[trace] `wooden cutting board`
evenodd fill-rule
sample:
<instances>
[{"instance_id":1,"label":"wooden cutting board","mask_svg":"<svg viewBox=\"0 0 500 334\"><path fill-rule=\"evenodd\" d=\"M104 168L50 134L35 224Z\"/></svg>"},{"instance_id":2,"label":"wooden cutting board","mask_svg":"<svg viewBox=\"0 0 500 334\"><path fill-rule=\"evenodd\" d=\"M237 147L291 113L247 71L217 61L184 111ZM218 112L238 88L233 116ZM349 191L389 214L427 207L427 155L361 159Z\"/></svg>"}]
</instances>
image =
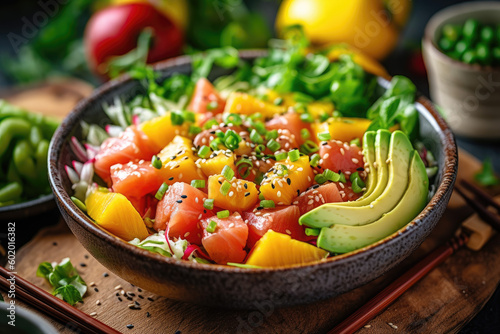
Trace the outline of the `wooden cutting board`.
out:
<instances>
[{"instance_id":1,"label":"wooden cutting board","mask_svg":"<svg viewBox=\"0 0 500 334\"><path fill-rule=\"evenodd\" d=\"M215 309L174 301L159 297L133 286L110 272L91 257L61 221L55 226L41 230L33 240L17 251L17 274L47 290L51 289L44 280L35 275L38 264L44 261L59 261L68 255L89 287L83 303L75 306L89 314L95 312L98 319L122 332L129 333L212 333L254 332L259 333L323 333L337 324L391 282L413 263L440 243L449 238L457 226L473 211L454 193L444 217L432 234L412 256L387 274L362 287L332 299L309 305L278 309L269 308L265 304L260 310L248 311L232 311ZM418 283L381 314L370 322L360 333L415 332L431 333L456 332L476 315L492 294L500 281L500 236L496 235L484 249L478 252L462 249ZM91 88L80 82L60 81L39 85L35 90L0 93L0 97L8 95L11 102L43 113L63 117L80 98L89 95ZM460 152L459 178L470 178L480 167L479 162L465 152ZM60 324L47 317L62 333L73 333L71 324ZM141 309L131 309L127 306L137 300ZM132 294L128 299L120 293L121 289ZM18 300L16 304L31 308ZM132 324L135 328L127 329L127 324ZM499 188L492 191L499 193Z\"/></svg>"},{"instance_id":2,"label":"wooden cutting board","mask_svg":"<svg viewBox=\"0 0 500 334\"><path fill-rule=\"evenodd\" d=\"M35 274L38 263L45 261L59 261L68 255L90 287L83 304L76 307L89 314L95 312L98 319L122 332L131 333L228 333L253 331L259 333L324 333L350 314L399 275L414 261L451 235L460 222L472 212L459 197L454 193L445 215L434 232L411 257L395 269L371 283L335 298L310 305L279 309L268 308L265 304L260 311L232 311L210 308L179 302L156 296L133 286L110 272L89 255L63 223L43 230L29 243L17 252L17 270L20 276L49 291L49 285ZM456 332L475 316L492 294L500 281L500 235L496 235L480 253L462 249L406 293L385 311L359 332L386 333L392 331L433 333ZM466 152L460 152L460 177L469 178L481 165ZM131 309L127 306L136 300L140 305L140 309ZM64 334L72 331L54 322ZM120 293L122 289L131 294L128 299ZM127 329L128 324L134 325L134 329Z\"/></svg>"}]
</instances>

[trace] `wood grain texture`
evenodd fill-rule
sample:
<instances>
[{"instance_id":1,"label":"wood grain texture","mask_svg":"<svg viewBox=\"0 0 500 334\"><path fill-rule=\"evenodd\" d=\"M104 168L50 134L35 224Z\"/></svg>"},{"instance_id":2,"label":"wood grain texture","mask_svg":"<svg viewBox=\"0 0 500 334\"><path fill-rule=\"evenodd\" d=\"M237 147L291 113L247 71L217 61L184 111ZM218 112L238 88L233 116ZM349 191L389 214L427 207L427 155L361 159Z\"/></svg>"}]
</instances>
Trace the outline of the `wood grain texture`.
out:
<instances>
[{"instance_id":1,"label":"wood grain texture","mask_svg":"<svg viewBox=\"0 0 500 334\"><path fill-rule=\"evenodd\" d=\"M174 333L178 331L185 333L232 333L236 332L279 333L323 333L345 318L388 284L420 257L452 234L456 227L472 212L458 195L453 195L449 208L433 233L415 253L401 265L369 284L333 299L310 305L279 309L263 304L258 311L237 311L214 309L174 301L142 291L109 272L87 253L61 221L59 225L41 231L33 240L19 251L17 257L17 268L19 275L48 290L48 283L34 275L37 267L41 261L59 261L68 255L88 284L95 282L97 291L91 285L83 303L76 306L87 313L96 312L99 319L117 330L128 333ZM482 307L494 291L500 280L500 268L497 264L500 259L500 235L496 235L480 253L462 249L412 288L380 315L369 323L360 333L385 333L393 331L419 333L429 333L456 332L468 322ZM479 167L478 161L461 151L460 176L469 178ZM118 284L126 291L136 294L129 301L123 295L121 303L115 294L121 290L113 290ZM136 311L127 307L134 301L139 301L141 309ZM72 331L56 324L63 333ZM126 324L134 324L134 329L127 329ZM110 276L104 277L106 271ZM100 305L95 304L99 299Z\"/></svg>"}]
</instances>

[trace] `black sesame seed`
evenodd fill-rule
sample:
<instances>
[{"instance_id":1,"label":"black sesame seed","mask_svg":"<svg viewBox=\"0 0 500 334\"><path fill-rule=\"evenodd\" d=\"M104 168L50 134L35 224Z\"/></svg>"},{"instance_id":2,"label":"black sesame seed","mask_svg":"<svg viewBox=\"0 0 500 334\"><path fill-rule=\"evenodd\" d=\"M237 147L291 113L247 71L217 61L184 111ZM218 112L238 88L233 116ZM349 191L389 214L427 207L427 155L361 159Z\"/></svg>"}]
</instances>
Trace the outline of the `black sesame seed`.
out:
<instances>
[{"instance_id":1,"label":"black sesame seed","mask_svg":"<svg viewBox=\"0 0 500 334\"><path fill-rule=\"evenodd\" d=\"M246 189L248 189L248 186L246 182L244 185L245 190Z\"/></svg>"},{"instance_id":2,"label":"black sesame seed","mask_svg":"<svg viewBox=\"0 0 500 334\"><path fill-rule=\"evenodd\" d=\"M137 289L139 293L140 292L144 291L140 288Z\"/></svg>"},{"instance_id":3,"label":"black sesame seed","mask_svg":"<svg viewBox=\"0 0 500 334\"><path fill-rule=\"evenodd\" d=\"M256 208L258 209L256 210L262 210L264 208L260 206Z\"/></svg>"},{"instance_id":4,"label":"black sesame seed","mask_svg":"<svg viewBox=\"0 0 500 334\"><path fill-rule=\"evenodd\" d=\"M207 212L204 208L204 212L206 215Z\"/></svg>"},{"instance_id":5,"label":"black sesame seed","mask_svg":"<svg viewBox=\"0 0 500 334\"><path fill-rule=\"evenodd\" d=\"M149 318L151 315L148 311L146 314L146 318L147 316Z\"/></svg>"},{"instance_id":6,"label":"black sesame seed","mask_svg":"<svg viewBox=\"0 0 500 334\"><path fill-rule=\"evenodd\" d=\"M217 132L214 130L209 132L211 134L215 134Z\"/></svg>"},{"instance_id":7,"label":"black sesame seed","mask_svg":"<svg viewBox=\"0 0 500 334\"><path fill-rule=\"evenodd\" d=\"M246 197L250 195L250 192L246 192L244 196Z\"/></svg>"},{"instance_id":8,"label":"black sesame seed","mask_svg":"<svg viewBox=\"0 0 500 334\"><path fill-rule=\"evenodd\" d=\"M120 294L118 291L115 295L115 296L119 296Z\"/></svg>"},{"instance_id":9,"label":"black sesame seed","mask_svg":"<svg viewBox=\"0 0 500 334\"><path fill-rule=\"evenodd\" d=\"M149 297L147 297L148 300L153 302L155 300L153 298Z\"/></svg>"},{"instance_id":10,"label":"black sesame seed","mask_svg":"<svg viewBox=\"0 0 500 334\"><path fill-rule=\"evenodd\" d=\"M217 182L222 185L222 182L220 181Z\"/></svg>"},{"instance_id":11,"label":"black sesame seed","mask_svg":"<svg viewBox=\"0 0 500 334\"><path fill-rule=\"evenodd\" d=\"M53 242L53 246L57 246L58 245L57 242Z\"/></svg>"},{"instance_id":12,"label":"black sesame seed","mask_svg":"<svg viewBox=\"0 0 500 334\"><path fill-rule=\"evenodd\" d=\"M272 189L275 189L275 186L272 182L271 185Z\"/></svg>"},{"instance_id":13,"label":"black sesame seed","mask_svg":"<svg viewBox=\"0 0 500 334\"><path fill-rule=\"evenodd\" d=\"M109 274L105 272L104 274L103 272L103 277L108 277L109 275Z\"/></svg>"},{"instance_id":14,"label":"black sesame seed","mask_svg":"<svg viewBox=\"0 0 500 334\"><path fill-rule=\"evenodd\" d=\"M297 189L297 196L300 195L300 191L301 190Z\"/></svg>"},{"instance_id":15,"label":"black sesame seed","mask_svg":"<svg viewBox=\"0 0 500 334\"><path fill-rule=\"evenodd\" d=\"M328 144L327 142L322 142L321 145L324 146Z\"/></svg>"},{"instance_id":16,"label":"black sesame seed","mask_svg":"<svg viewBox=\"0 0 500 334\"><path fill-rule=\"evenodd\" d=\"M139 307L140 305L140 303L136 301L134 301L134 304Z\"/></svg>"},{"instance_id":17,"label":"black sesame seed","mask_svg":"<svg viewBox=\"0 0 500 334\"><path fill-rule=\"evenodd\" d=\"M313 185L312 188L315 189L319 187L321 185L315 184L317 185Z\"/></svg>"},{"instance_id":18,"label":"black sesame seed","mask_svg":"<svg viewBox=\"0 0 500 334\"><path fill-rule=\"evenodd\" d=\"M144 299L144 298L142 295L138 295L138 296L140 299Z\"/></svg>"},{"instance_id":19,"label":"black sesame seed","mask_svg":"<svg viewBox=\"0 0 500 334\"><path fill-rule=\"evenodd\" d=\"M130 324L129 324L125 326L129 329L133 329L134 327L134 325Z\"/></svg>"},{"instance_id":20,"label":"black sesame seed","mask_svg":"<svg viewBox=\"0 0 500 334\"><path fill-rule=\"evenodd\" d=\"M133 299L134 298L128 296L126 297L128 301L129 300L132 301Z\"/></svg>"},{"instance_id":21,"label":"black sesame seed","mask_svg":"<svg viewBox=\"0 0 500 334\"><path fill-rule=\"evenodd\" d=\"M129 292L127 292L127 295L133 297L135 297L135 293Z\"/></svg>"},{"instance_id":22,"label":"black sesame seed","mask_svg":"<svg viewBox=\"0 0 500 334\"><path fill-rule=\"evenodd\" d=\"M120 297L118 297L118 299L121 303L122 302L122 298Z\"/></svg>"},{"instance_id":23,"label":"black sesame seed","mask_svg":"<svg viewBox=\"0 0 500 334\"><path fill-rule=\"evenodd\" d=\"M95 293L96 292L99 292L98 288L94 288Z\"/></svg>"},{"instance_id":24,"label":"black sesame seed","mask_svg":"<svg viewBox=\"0 0 500 334\"><path fill-rule=\"evenodd\" d=\"M173 177L171 177L167 180L171 181L175 178Z\"/></svg>"},{"instance_id":25,"label":"black sesame seed","mask_svg":"<svg viewBox=\"0 0 500 334\"><path fill-rule=\"evenodd\" d=\"M291 185L291 179L290 178L286 178L288 179L286 180L288 185Z\"/></svg>"},{"instance_id":26,"label":"black sesame seed","mask_svg":"<svg viewBox=\"0 0 500 334\"><path fill-rule=\"evenodd\" d=\"M358 167L356 170L361 172L365 170L364 169L363 167Z\"/></svg>"},{"instance_id":27,"label":"black sesame seed","mask_svg":"<svg viewBox=\"0 0 500 334\"><path fill-rule=\"evenodd\" d=\"M176 202L180 204L182 203L182 200L177 200Z\"/></svg>"},{"instance_id":28,"label":"black sesame seed","mask_svg":"<svg viewBox=\"0 0 500 334\"><path fill-rule=\"evenodd\" d=\"M183 152L183 150L179 150L181 151L177 152L177 155L181 155Z\"/></svg>"},{"instance_id":29,"label":"black sesame seed","mask_svg":"<svg viewBox=\"0 0 500 334\"><path fill-rule=\"evenodd\" d=\"M188 155L187 157L186 155L183 160L185 160L189 159Z\"/></svg>"},{"instance_id":30,"label":"black sesame seed","mask_svg":"<svg viewBox=\"0 0 500 334\"><path fill-rule=\"evenodd\" d=\"M186 197L187 199L187 195L181 195L181 198L185 199Z\"/></svg>"},{"instance_id":31,"label":"black sesame seed","mask_svg":"<svg viewBox=\"0 0 500 334\"><path fill-rule=\"evenodd\" d=\"M82 267L86 267L87 265L84 263L80 263L81 268Z\"/></svg>"},{"instance_id":32,"label":"black sesame seed","mask_svg":"<svg viewBox=\"0 0 500 334\"><path fill-rule=\"evenodd\" d=\"M87 255L84 255L85 260L86 259L89 259L89 255L85 254Z\"/></svg>"}]
</instances>

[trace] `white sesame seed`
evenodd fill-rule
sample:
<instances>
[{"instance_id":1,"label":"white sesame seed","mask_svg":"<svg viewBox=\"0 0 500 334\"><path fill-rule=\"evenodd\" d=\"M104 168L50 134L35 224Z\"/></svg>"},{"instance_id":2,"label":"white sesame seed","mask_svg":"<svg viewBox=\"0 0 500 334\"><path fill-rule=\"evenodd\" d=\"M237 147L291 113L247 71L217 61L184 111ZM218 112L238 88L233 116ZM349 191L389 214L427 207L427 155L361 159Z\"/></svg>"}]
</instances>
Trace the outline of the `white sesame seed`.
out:
<instances>
[{"instance_id":1,"label":"white sesame seed","mask_svg":"<svg viewBox=\"0 0 500 334\"><path fill-rule=\"evenodd\" d=\"M190 232L186 232L184 235L184 238L187 238L190 234Z\"/></svg>"},{"instance_id":2,"label":"white sesame seed","mask_svg":"<svg viewBox=\"0 0 500 334\"><path fill-rule=\"evenodd\" d=\"M329 155L329 153L326 153L323 157L323 159L328 159Z\"/></svg>"},{"instance_id":3,"label":"white sesame seed","mask_svg":"<svg viewBox=\"0 0 500 334\"><path fill-rule=\"evenodd\" d=\"M228 197L232 197L234 194L233 190L232 192L231 190L228 195L230 196Z\"/></svg>"},{"instance_id":4,"label":"white sesame seed","mask_svg":"<svg viewBox=\"0 0 500 334\"><path fill-rule=\"evenodd\" d=\"M300 203L297 201L295 201L291 204L296 205Z\"/></svg>"},{"instance_id":5,"label":"white sesame seed","mask_svg":"<svg viewBox=\"0 0 500 334\"><path fill-rule=\"evenodd\" d=\"M314 200L312 199L310 200L309 200L307 204L310 205L314 203Z\"/></svg>"},{"instance_id":6,"label":"white sesame seed","mask_svg":"<svg viewBox=\"0 0 500 334\"><path fill-rule=\"evenodd\" d=\"M359 162L359 160L355 158L352 158L352 162L356 164L360 163Z\"/></svg>"},{"instance_id":7,"label":"white sesame seed","mask_svg":"<svg viewBox=\"0 0 500 334\"><path fill-rule=\"evenodd\" d=\"M291 235L291 231L288 229L287 228L285 232L290 235Z\"/></svg>"},{"instance_id":8,"label":"white sesame seed","mask_svg":"<svg viewBox=\"0 0 500 334\"><path fill-rule=\"evenodd\" d=\"M198 203L199 203L199 201L198 197L195 197L195 202Z\"/></svg>"},{"instance_id":9,"label":"white sesame seed","mask_svg":"<svg viewBox=\"0 0 500 334\"><path fill-rule=\"evenodd\" d=\"M97 300L96 302L96 306L97 304L98 306L102 304L101 303L100 300Z\"/></svg>"},{"instance_id":10,"label":"white sesame seed","mask_svg":"<svg viewBox=\"0 0 500 334\"><path fill-rule=\"evenodd\" d=\"M118 286L115 286L114 290L118 290L123 288L122 287L121 285L116 285Z\"/></svg>"},{"instance_id":11,"label":"white sesame seed","mask_svg":"<svg viewBox=\"0 0 500 334\"><path fill-rule=\"evenodd\" d=\"M342 148L340 148L340 151L342 155L345 155L345 150Z\"/></svg>"},{"instance_id":12,"label":"white sesame seed","mask_svg":"<svg viewBox=\"0 0 500 334\"><path fill-rule=\"evenodd\" d=\"M311 178L312 177L308 176L308 181L311 182Z\"/></svg>"},{"instance_id":13,"label":"white sesame seed","mask_svg":"<svg viewBox=\"0 0 500 334\"><path fill-rule=\"evenodd\" d=\"M228 227L230 228L234 227L235 224L234 223L230 223Z\"/></svg>"},{"instance_id":14,"label":"white sesame seed","mask_svg":"<svg viewBox=\"0 0 500 334\"><path fill-rule=\"evenodd\" d=\"M345 188L345 185L341 182L339 182L340 187L343 189Z\"/></svg>"},{"instance_id":15,"label":"white sesame seed","mask_svg":"<svg viewBox=\"0 0 500 334\"><path fill-rule=\"evenodd\" d=\"M202 214L199 214L198 219L199 221L202 217Z\"/></svg>"},{"instance_id":16,"label":"white sesame seed","mask_svg":"<svg viewBox=\"0 0 500 334\"><path fill-rule=\"evenodd\" d=\"M95 282L92 282L88 284L90 285L88 286L92 287L96 285Z\"/></svg>"},{"instance_id":17,"label":"white sesame seed","mask_svg":"<svg viewBox=\"0 0 500 334\"><path fill-rule=\"evenodd\" d=\"M96 316L97 316L97 312L93 312L89 314L89 315L93 317Z\"/></svg>"},{"instance_id":18,"label":"white sesame seed","mask_svg":"<svg viewBox=\"0 0 500 334\"><path fill-rule=\"evenodd\" d=\"M181 180L183 176L183 175L181 172L178 177L179 180Z\"/></svg>"}]
</instances>

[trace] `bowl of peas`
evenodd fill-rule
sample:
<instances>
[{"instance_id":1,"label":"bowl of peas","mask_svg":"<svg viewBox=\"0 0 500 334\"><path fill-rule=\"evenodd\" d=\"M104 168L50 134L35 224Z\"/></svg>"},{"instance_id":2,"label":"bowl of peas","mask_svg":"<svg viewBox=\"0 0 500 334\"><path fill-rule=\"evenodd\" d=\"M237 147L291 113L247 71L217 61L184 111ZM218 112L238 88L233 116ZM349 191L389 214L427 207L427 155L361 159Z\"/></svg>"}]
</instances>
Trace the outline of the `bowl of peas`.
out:
<instances>
[{"instance_id":1,"label":"bowl of peas","mask_svg":"<svg viewBox=\"0 0 500 334\"><path fill-rule=\"evenodd\" d=\"M479 139L500 139L500 2L470 2L447 7L433 16L427 25L422 44L423 54L428 74L431 98L442 108L451 127L457 135Z\"/></svg>"},{"instance_id":2,"label":"bowl of peas","mask_svg":"<svg viewBox=\"0 0 500 334\"><path fill-rule=\"evenodd\" d=\"M59 121L39 114L32 113L12 105L0 99L0 221L10 221L29 217L47 212L55 207L54 197L50 188L48 180L48 148L52 136L59 124Z\"/></svg>"}]
</instances>

